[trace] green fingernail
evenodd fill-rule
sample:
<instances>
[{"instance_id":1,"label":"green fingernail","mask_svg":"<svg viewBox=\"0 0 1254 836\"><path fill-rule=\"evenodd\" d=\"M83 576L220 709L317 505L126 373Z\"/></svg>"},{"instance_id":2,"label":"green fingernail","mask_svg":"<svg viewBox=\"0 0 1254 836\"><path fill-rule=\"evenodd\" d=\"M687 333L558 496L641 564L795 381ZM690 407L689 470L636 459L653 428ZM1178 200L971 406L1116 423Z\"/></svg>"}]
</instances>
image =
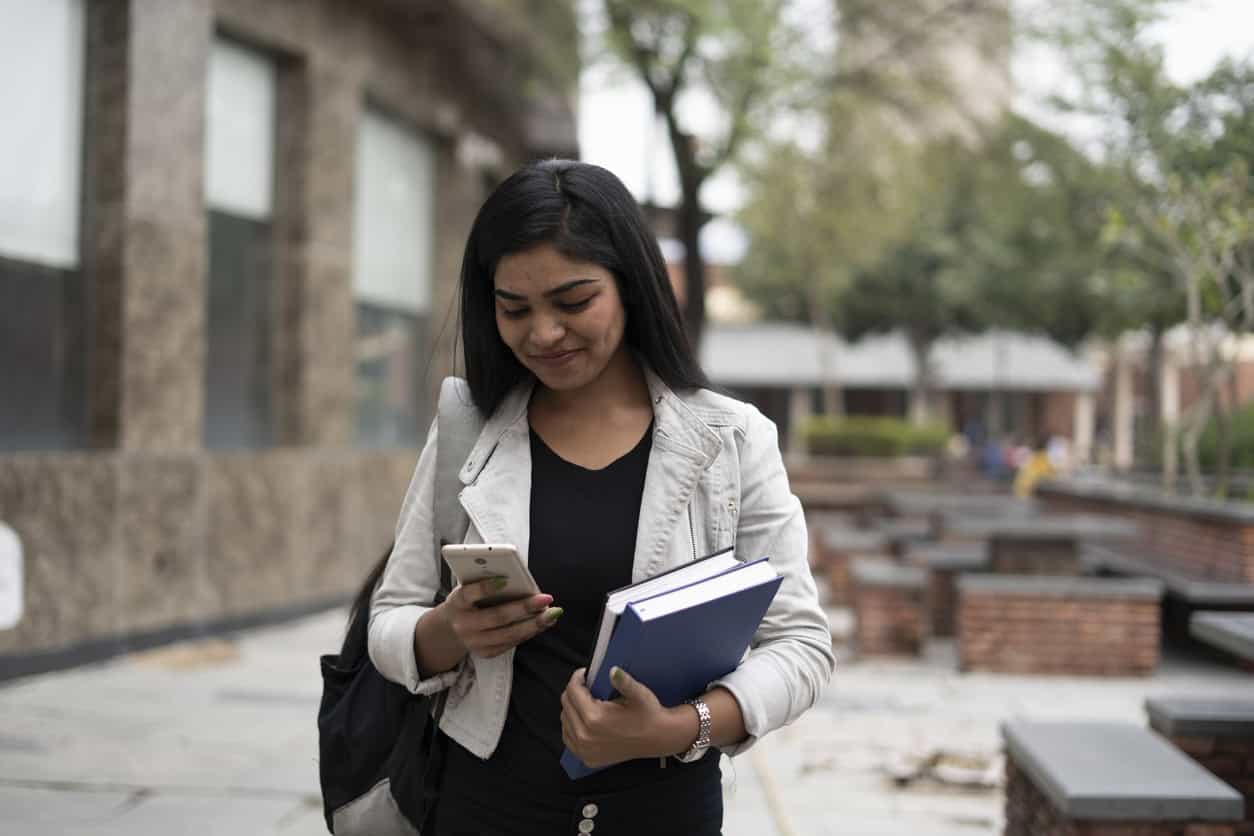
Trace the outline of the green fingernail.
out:
<instances>
[{"instance_id":1,"label":"green fingernail","mask_svg":"<svg viewBox=\"0 0 1254 836\"><path fill-rule=\"evenodd\" d=\"M508 584L508 578L500 577L493 579L493 587L497 590L501 590L505 588Z\"/></svg>"},{"instance_id":2,"label":"green fingernail","mask_svg":"<svg viewBox=\"0 0 1254 836\"><path fill-rule=\"evenodd\" d=\"M622 679L623 673L622 668L615 666L611 670L610 675L611 679L614 683L618 683Z\"/></svg>"},{"instance_id":3,"label":"green fingernail","mask_svg":"<svg viewBox=\"0 0 1254 836\"><path fill-rule=\"evenodd\" d=\"M555 607L556 608L551 608L545 612L544 619L550 624L557 621L564 612L563 608Z\"/></svg>"}]
</instances>

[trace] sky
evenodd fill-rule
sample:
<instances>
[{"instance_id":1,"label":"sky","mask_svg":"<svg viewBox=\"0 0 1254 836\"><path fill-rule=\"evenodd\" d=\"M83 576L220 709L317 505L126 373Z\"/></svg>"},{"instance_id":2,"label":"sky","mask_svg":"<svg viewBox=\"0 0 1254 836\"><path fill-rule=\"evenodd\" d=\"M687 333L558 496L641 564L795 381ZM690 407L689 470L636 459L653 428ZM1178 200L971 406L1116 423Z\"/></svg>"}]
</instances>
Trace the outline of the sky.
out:
<instances>
[{"instance_id":1,"label":"sky","mask_svg":"<svg viewBox=\"0 0 1254 836\"><path fill-rule=\"evenodd\" d=\"M620 177L640 200L651 198L662 204L677 202L678 194L674 165L664 132L651 125L651 104L647 90L626 72L595 65L586 69L580 81L579 138L583 159L607 167ZM1178 83L1189 83L1205 75L1222 56L1254 53L1254 0L1182 0L1168 17L1154 28L1154 35L1165 47L1168 73ZM1038 53L1016 57L1013 70L1020 91L1015 108L1031 113L1033 97L1065 83L1062 65ZM714 262L737 261L744 248L744 237L732 222L716 220L706 227L701 247ZM717 213L732 213L742 202L742 190L729 168L708 182L702 194L706 207ZM690 101L690 125L715 124L717 111L705 101ZM827 11L828 0L803 0L808 15L821 16L812 31L832 31Z\"/></svg>"}]
</instances>

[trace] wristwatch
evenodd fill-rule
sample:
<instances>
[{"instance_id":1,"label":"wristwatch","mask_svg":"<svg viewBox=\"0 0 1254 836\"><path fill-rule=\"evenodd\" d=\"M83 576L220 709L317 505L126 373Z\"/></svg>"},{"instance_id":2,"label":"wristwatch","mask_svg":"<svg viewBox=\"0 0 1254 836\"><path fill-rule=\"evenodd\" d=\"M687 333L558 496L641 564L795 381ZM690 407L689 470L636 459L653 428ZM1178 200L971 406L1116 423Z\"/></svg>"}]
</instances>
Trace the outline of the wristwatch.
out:
<instances>
[{"instance_id":1,"label":"wristwatch","mask_svg":"<svg viewBox=\"0 0 1254 836\"><path fill-rule=\"evenodd\" d=\"M701 698L686 700L687 704L692 705L697 712L699 721L698 736L690 748L683 753L675 756L678 761L685 763L695 762L703 757L710 745L712 720L709 708Z\"/></svg>"}]
</instances>

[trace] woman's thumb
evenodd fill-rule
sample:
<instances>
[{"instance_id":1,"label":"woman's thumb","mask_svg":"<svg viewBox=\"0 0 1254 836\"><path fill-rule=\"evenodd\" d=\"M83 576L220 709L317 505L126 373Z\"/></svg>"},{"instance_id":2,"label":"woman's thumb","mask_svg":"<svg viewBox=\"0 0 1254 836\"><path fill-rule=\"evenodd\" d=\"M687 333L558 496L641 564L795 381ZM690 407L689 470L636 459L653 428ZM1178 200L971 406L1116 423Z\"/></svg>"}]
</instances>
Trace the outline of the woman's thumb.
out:
<instances>
[{"instance_id":1,"label":"woman's thumb","mask_svg":"<svg viewBox=\"0 0 1254 836\"><path fill-rule=\"evenodd\" d=\"M610 676L611 682L616 690L623 696L630 699L637 695L641 686L639 683L620 667L614 665L610 672Z\"/></svg>"}]
</instances>

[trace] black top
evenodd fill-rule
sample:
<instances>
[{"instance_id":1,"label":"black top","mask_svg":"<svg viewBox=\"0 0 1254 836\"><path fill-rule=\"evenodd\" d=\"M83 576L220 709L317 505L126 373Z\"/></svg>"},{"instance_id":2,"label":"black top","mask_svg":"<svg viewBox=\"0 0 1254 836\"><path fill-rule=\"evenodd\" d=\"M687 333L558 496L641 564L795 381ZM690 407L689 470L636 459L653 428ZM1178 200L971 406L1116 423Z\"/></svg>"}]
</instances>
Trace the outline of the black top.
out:
<instances>
[{"instance_id":1,"label":"black top","mask_svg":"<svg viewBox=\"0 0 1254 836\"><path fill-rule=\"evenodd\" d=\"M531 431L532 477L528 566L538 585L564 612L558 624L515 648L512 689L505 725L497 747L489 759L482 762L451 741L441 794L436 834L458 832L478 820L478 833L535 833L559 824L559 832L572 832L577 821L566 822L567 811L577 819L590 799L609 810L617 797L632 814L614 814L615 824L635 834L646 821L640 815L659 815L670 824L683 820L685 833L717 832L721 821L721 793L717 756L710 756L688 766L669 759L665 769L653 758L628 761L573 782L561 767L561 696L574 671L589 664L607 592L631 583L636 534L653 431L652 425L631 451L601 470L589 470L564 460ZM597 829L611 832L608 821L597 821ZM648 794L636 798L636 789Z\"/></svg>"},{"instance_id":2,"label":"black top","mask_svg":"<svg viewBox=\"0 0 1254 836\"><path fill-rule=\"evenodd\" d=\"M633 449L601 470L590 470L566 461L549 448L535 431L531 432L532 478L528 566L542 591L554 596L554 605L565 610L558 624L517 647L514 659L514 676L509 711L497 752L515 764L526 763L536 776L550 776L556 782L568 781L558 762L564 747L561 739L560 698L574 670L589 663L607 591L630 584L639 513L652 437L652 425Z\"/></svg>"}]
</instances>

